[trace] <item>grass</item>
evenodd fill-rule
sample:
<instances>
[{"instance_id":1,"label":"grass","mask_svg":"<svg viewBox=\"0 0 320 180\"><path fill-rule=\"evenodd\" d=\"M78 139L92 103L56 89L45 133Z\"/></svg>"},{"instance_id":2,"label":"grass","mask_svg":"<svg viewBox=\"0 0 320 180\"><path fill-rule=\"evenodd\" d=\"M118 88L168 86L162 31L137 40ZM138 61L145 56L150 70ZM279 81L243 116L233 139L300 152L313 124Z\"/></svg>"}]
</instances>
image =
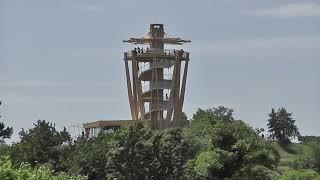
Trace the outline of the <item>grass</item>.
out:
<instances>
[{"instance_id":1,"label":"grass","mask_svg":"<svg viewBox=\"0 0 320 180\"><path fill-rule=\"evenodd\" d=\"M278 168L279 172L281 172L282 173L291 169L294 162L295 161L302 158L310 152L310 148L308 145L300 143L292 143L286 148L284 148L280 146L277 144L275 145L277 149L279 152L281 158L280 161Z\"/></svg>"}]
</instances>

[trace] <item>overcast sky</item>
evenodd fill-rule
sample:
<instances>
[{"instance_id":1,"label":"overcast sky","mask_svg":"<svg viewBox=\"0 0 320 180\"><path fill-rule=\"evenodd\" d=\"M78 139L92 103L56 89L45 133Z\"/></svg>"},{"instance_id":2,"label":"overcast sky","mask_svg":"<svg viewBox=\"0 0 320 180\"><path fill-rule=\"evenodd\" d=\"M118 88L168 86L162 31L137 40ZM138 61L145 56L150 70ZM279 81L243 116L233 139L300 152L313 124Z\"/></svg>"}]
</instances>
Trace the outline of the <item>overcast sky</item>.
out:
<instances>
[{"instance_id":1,"label":"overcast sky","mask_svg":"<svg viewBox=\"0 0 320 180\"><path fill-rule=\"evenodd\" d=\"M99 120L130 119L130 114L127 96L123 56L123 51L129 50L132 46L122 43L123 39L142 36L147 33L150 23L163 23L168 34L192 40L192 43L181 48L191 52L184 111L191 117L198 107L205 108L223 105L234 109L236 118L244 120L254 127L265 127L268 113L274 108L285 107L297 121L298 127L303 134L320 135L320 1L284 0L271 1L233 0L180 1L120 0L89 1L73 0L20 0L0 0L0 98L3 102L1 109L3 116L2 120L8 125L13 126L15 130L13 140L17 139L20 128L31 128L34 122L41 119L56 123L57 127L76 125L86 122Z\"/></svg>"}]
</instances>

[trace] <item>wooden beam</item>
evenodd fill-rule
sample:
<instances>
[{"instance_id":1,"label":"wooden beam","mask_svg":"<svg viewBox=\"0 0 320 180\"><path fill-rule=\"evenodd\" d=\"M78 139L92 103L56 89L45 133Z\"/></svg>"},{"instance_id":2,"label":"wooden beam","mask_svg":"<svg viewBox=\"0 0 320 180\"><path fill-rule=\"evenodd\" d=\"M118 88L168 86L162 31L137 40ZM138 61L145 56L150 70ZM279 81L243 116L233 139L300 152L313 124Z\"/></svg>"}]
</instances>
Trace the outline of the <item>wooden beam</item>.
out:
<instances>
[{"instance_id":1,"label":"wooden beam","mask_svg":"<svg viewBox=\"0 0 320 180\"><path fill-rule=\"evenodd\" d=\"M144 100L143 102L141 95L142 97L142 88L141 81L138 77L137 88L137 92L139 107L140 110L138 111L140 112L142 117L143 117L145 113ZM139 66L137 62L137 69L139 72Z\"/></svg>"},{"instance_id":2,"label":"wooden beam","mask_svg":"<svg viewBox=\"0 0 320 180\"><path fill-rule=\"evenodd\" d=\"M137 62L134 56L132 63L132 76L133 82L132 80L133 89L132 87L133 95L133 104L134 114L134 118L135 120L138 119L138 107L137 90L137 81L138 77Z\"/></svg>"},{"instance_id":3,"label":"wooden beam","mask_svg":"<svg viewBox=\"0 0 320 180\"><path fill-rule=\"evenodd\" d=\"M177 62L177 69L175 77L176 76L175 90L174 101L174 115L173 119L174 121L178 118L177 115L179 115L180 105L180 99L179 101L180 93L180 75L181 67L181 63L180 58Z\"/></svg>"},{"instance_id":4,"label":"wooden beam","mask_svg":"<svg viewBox=\"0 0 320 180\"><path fill-rule=\"evenodd\" d=\"M128 63L129 62L125 60L125 69L126 73L127 85L128 94L129 102L131 113L132 118L133 120L135 116L133 106L133 102L132 89L130 75Z\"/></svg>"},{"instance_id":5,"label":"wooden beam","mask_svg":"<svg viewBox=\"0 0 320 180\"><path fill-rule=\"evenodd\" d=\"M176 88L175 89L176 84L177 70L178 59L176 55L176 59L173 72L172 77L170 88L170 95L169 99L170 109L168 109L167 114L166 120L171 120L172 115L174 108L174 100Z\"/></svg>"},{"instance_id":6,"label":"wooden beam","mask_svg":"<svg viewBox=\"0 0 320 180\"><path fill-rule=\"evenodd\" d=\"M179 113L182 113L182 111L184 100L185 93L186 83L188 68L188 62L190 61L186 61L184 66L184 70L182 83L180 96L179 100L180 98L180 100L179 104L180 102L179 109L180 107ZM181 114L178 116L180 117L183 115Z\"/></svg>"}]
</instances>

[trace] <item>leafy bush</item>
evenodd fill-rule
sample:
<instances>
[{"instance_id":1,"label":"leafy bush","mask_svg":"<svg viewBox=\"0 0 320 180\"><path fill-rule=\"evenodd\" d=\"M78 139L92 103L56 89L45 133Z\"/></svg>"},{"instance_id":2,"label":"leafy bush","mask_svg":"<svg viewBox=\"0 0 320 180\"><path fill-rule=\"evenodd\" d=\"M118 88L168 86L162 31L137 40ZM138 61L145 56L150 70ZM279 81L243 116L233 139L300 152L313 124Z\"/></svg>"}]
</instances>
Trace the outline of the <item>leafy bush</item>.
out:
<instances>
[{"instance_id":1,"label":"leafy bush","mask_svg":"<svg viewBox=\"0 0 320 180\"><path fill-rule=\"evenodd\" d=\"M320 175L316 172L312 170L308 169L304 170L305 169L302 169L298 170L290 170L285 173L280 179L281 180L320 180Z\"/></svg>"},{"instance_id":2,"label":"leafy bush","mask_svg":"<svg viewBox=\"0 0 320 180\"><path fill-rule=\"evenodd\" d=\"M42 165L33 168L30 164L26 163L21 163L19 167L17 168L13 166L12 162L8 156L2 156L0 159L0 179L15 180L26 180L24 179L33 180L82 180L86 179L85 177L77 176L71 176L67 175L64 173L59 173L55 174L54 171L47 167Z\"/></svg>"}]
</instances>

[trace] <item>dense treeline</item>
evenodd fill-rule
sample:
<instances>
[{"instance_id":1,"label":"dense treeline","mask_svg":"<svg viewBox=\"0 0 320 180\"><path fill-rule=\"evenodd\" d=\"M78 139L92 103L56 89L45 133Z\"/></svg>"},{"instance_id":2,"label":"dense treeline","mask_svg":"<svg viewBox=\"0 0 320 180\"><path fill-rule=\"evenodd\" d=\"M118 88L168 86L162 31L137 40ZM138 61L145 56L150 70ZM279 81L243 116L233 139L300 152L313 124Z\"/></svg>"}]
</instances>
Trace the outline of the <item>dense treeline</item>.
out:
<instances>
[{"instance_id":1,"label":"dense treeline","mask_svg":"<svg viewBox=\"0 0 320 180\"><path fill-rule=\"evenodd\" d=\"M101 133L95 138L88 138L84 136L72 140L66 129L58 131L52 123L39 120L30 130L22 130L19 134L21 138L19 142L10 145L0 145L0 153L2 157L0 164L0 177L10 177L7 179L19 179L19 177L27 177L32 180L31 174L38 174L37 179L135 179L221 179L225 178L236 179L320 179L320 142L319 138L310 136L299 136L303 148L291 150L299 154L288 166L284 166L283 154L291 149L290 138L300 135L291 117L291 113L287 113L284 108L270 112L268 122L270 137L278 141L281 147L273 140L265 138L262 129L254 129L243 121L234 119L232 110L224 107L218 107L204 110L200 109L193 115L191 120L184 123L184 127L161 130L150 130L137 123L108 134ZM280 125L286 128L286 130L279 130Z\"/></svg>"}]
</instances>

